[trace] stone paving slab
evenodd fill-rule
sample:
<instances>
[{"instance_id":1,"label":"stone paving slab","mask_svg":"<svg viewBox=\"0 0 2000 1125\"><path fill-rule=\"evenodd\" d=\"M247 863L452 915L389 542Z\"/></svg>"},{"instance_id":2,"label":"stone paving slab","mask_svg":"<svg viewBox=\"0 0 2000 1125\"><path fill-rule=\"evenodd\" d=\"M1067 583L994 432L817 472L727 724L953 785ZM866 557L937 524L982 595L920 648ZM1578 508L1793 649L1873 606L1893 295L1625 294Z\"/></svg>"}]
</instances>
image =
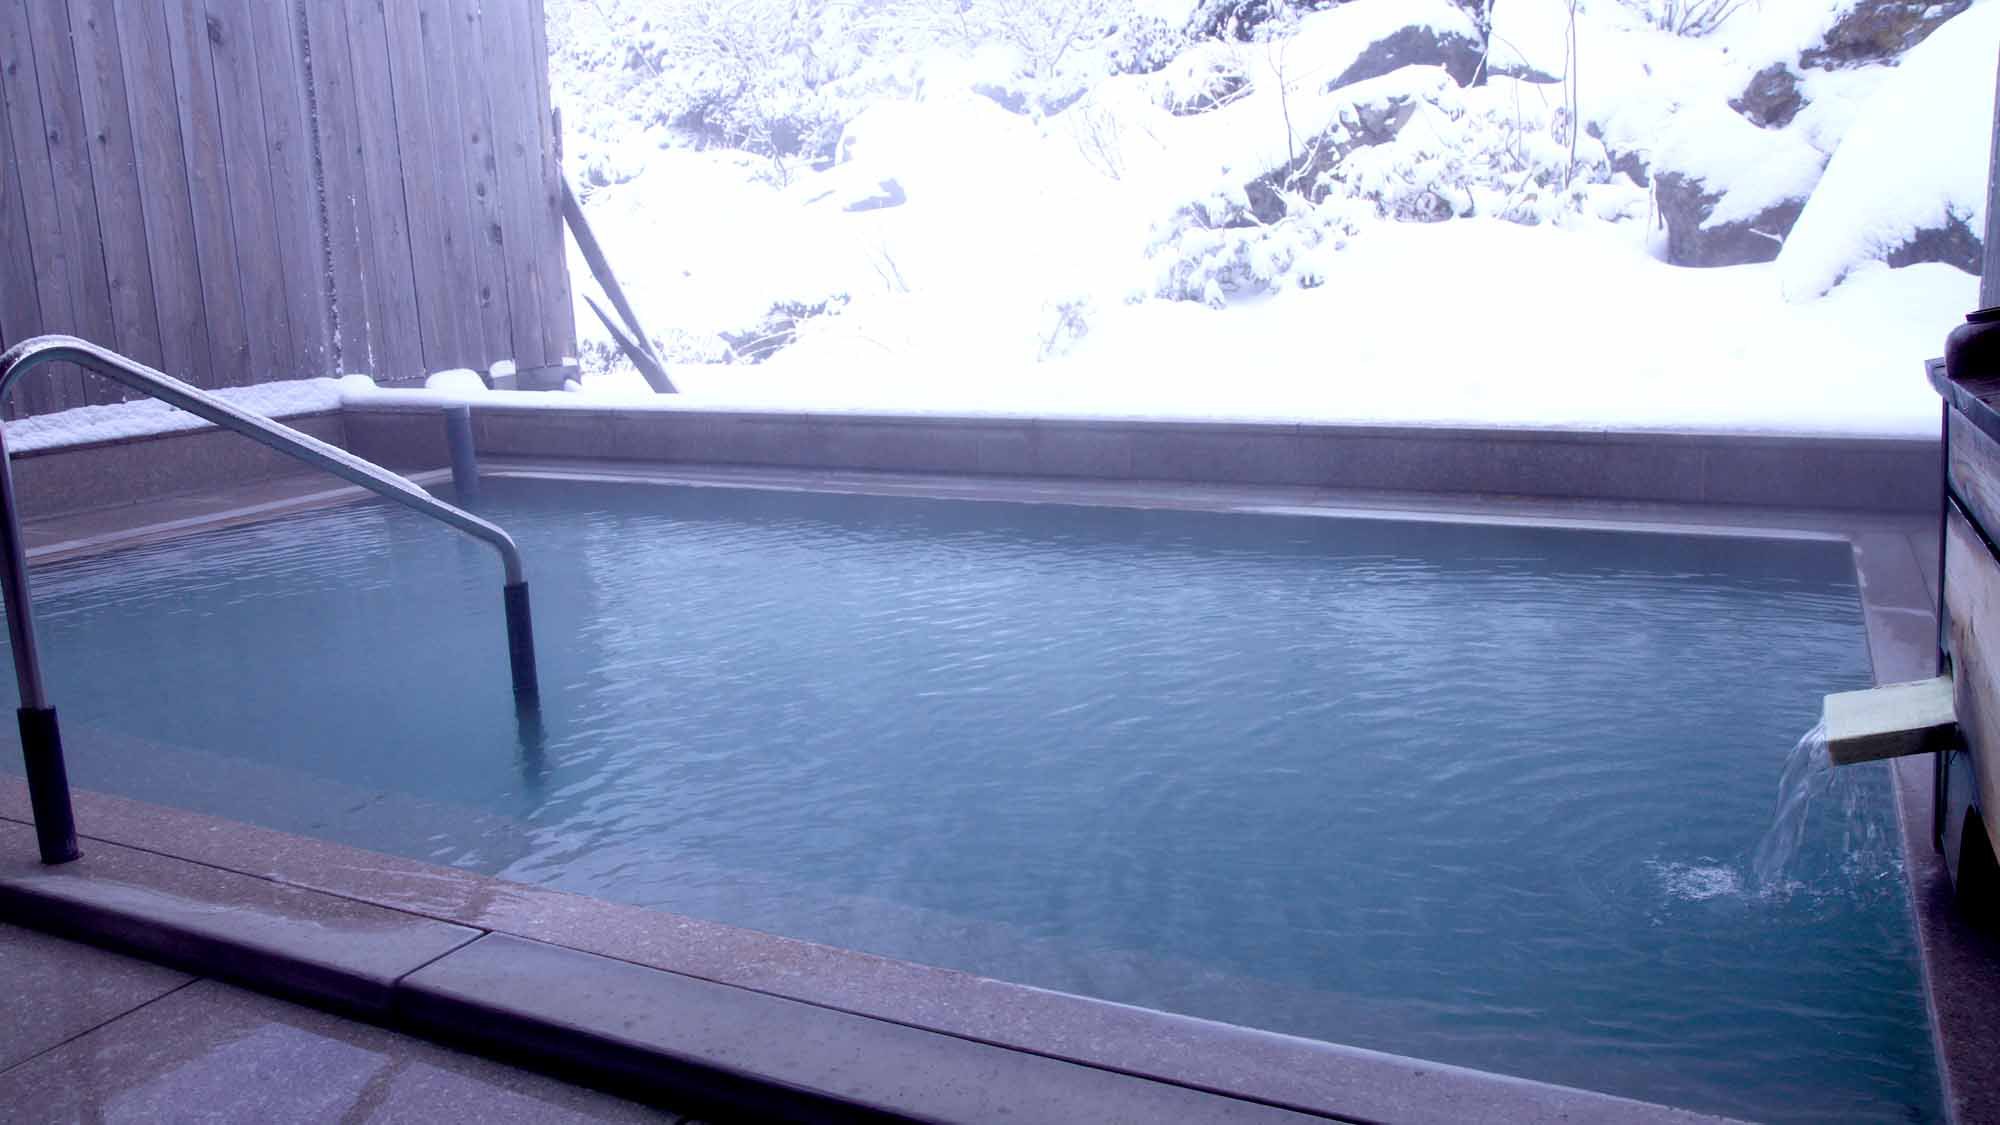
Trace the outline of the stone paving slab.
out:
<instances>
[{"instance_id":1,"label":"stone paving slab","mask_svg":"<svg viewBox=\"0 0 2000 1125\"><path fill-rule=\"evenodd\" d=\"M0 909L12 921L49 931L84 937L204 975L214 975L360 1012L386 1012L394 984L403 976L479 936L478 930L95 840L85 842L83 859L53 868L39 864L31 827L0 821Z\"/></svg>"},{"instance_id":2,"label":"stone paving slab","mask_svg":"<svg viewBox=\"0 0 2000 1125\"><path fill-rule=\"evenodd\" d=\"M0 1122L92 1121L110 1124L186 1121L259 1125L278 1122L467 1122L563 1125L587 1122L681 1122L681 1117L364 1024L358 1023L202 979L0 1073Z\"/></svg>"},{"instance_id":3,"label":"stone paving slab","mask_svg":"<svg viewBox=\"0 0 2000 1125\"><path fill-rule=\"evenodd\" d=\"M0 1072L189 984L194 979L187 974L13 926L0 923L0 1021Z\"/></svg>"}]
</instances>

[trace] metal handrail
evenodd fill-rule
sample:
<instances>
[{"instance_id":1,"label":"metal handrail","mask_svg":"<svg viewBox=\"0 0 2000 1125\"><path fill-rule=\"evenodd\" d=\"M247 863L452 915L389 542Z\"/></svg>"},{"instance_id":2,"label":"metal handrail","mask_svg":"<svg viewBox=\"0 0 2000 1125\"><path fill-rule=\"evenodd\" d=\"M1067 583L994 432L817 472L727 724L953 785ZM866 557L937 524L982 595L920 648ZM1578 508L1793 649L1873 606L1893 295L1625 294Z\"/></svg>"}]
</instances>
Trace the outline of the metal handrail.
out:
<instances>
[{"instance_id":1,"label":"metal handrail","mask_svg":"<svg viewBox=\"0 0 2000 1125\"><path fill-rule=\"evenodd\" d=\"M248 411L139 362L79 338L47 334L22 341L0 354L0 400L19 377L44 362L69 362L169 404L433 518L492 546L502 559L511 672L517 697L531 699L538 693L527 591L520 554L512 538L498 526L435 498L409 480L335 446ZM9 634L21 699L20 724L38 836L44 863L64 862L78 856L55 713L47 701L36 647L26 575L26 552L19 525L4 430L0 427L0 594L4 594Z\"/></svg>"}]
</instances>

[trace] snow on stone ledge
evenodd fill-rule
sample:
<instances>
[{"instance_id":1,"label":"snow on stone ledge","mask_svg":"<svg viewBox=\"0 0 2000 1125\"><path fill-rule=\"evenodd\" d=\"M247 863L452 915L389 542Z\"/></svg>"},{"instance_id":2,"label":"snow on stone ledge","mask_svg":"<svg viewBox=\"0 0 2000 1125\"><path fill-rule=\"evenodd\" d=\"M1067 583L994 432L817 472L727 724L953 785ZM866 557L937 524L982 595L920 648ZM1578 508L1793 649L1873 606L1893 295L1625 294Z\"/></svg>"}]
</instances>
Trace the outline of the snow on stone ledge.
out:
<instances>
[{"instance_id":1,"label":"snow on stone ledge","mask_svg":"<svg viewBox=\"0 0 2000 1125\"><path fill-rule=\"evenodd\" d=\"M1964 222L1976 238L1983 233L1996 47L2000 47L2000 3L1981 3L1949 21L1910 53L1867 102L1839 146L1777 260L1780 283L1788 301L1809 300L1824 295L1859 265L1886 258L1920 232Z\"/></svg>"},{"instance_id":2,"label":"snow on stone ledge","mask_svg":"<svg viewBox=\"0 0 2000 1125\"><path fill-rule=\"evenodd\" d=\"M158 400L143 399L129 402L81 407L7 422L4 429L6 448L15 453L207 428L208 422ZM238 407L267 417L280 418L337 410L341 404L341 382L330 377L218 389L210 392Z\"/></svg>"}]
</instances>

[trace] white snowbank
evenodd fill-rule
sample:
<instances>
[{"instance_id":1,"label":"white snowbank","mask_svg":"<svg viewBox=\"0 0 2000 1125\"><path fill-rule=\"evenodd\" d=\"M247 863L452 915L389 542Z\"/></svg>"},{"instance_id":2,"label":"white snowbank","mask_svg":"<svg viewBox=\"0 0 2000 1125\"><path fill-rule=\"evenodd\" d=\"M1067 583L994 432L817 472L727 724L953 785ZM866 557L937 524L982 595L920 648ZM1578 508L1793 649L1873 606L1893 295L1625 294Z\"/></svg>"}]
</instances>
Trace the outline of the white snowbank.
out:
<instances>
[{"instance_id":1,"label":"white snowbank","mask_svg":"<svg viewBox=\"0 0 2000 1125\"><path fill-rule=\"evenodd\" d=\"M12 453L204 428L210 424L159 400L143 399L130 402L83 407L6 422L5 443ZM241 408L267 417L282 418L337 409L341 403L341 382L327 377L220 389L211 392Z\"/></svg>"},{"instance_id":2,"label":"white snowbank","mask_svg":"<svg viewBox=\"0 0 2000 1125\"><path fill-rule=\"evenodd\" d=\"M1491 32L1488 65L1496 73L1528 72L1551 78L1562 78L1569 73L1568 59L1570 10L1568 0L1495 0L1491 13Z\"/></svg>"},{"instance_id":3,"label":"white snowbank","mask_svg":"<svg viewBox=\"0 0 2000 1125\"><path fill-rule=\"evenodd\" d=\"M436 372L427 377L424 385L427 389L457 393L475 393L484 392L487 388L486 383L476 371L460 368Z\"/></svg>"},{"instance_id":4,"label":"white snowbank","mask_svg":"<svg viewBox=\"0 0 2000 1125\"><path fill-rule=\"evenodd\" d=\"M1702 226L1711 227L1746 221L1783 202L1807 197L1814 189L1827 159L1796 132L1761 129L1719 102L1687 108L1675 118L1670 133L1656 155L1656 170L1674 170L1701 181L1707 190L1722 197Z\"/></svg>"},{"instance_id":5,"label":"white snowbank","mask_svg":"<svg viewBox=\"0 0 2000 1125\"><path fill-rule=\"evenodd\" d=\"M1953 220L1965 222L1976 236L1983 234L1996 49L2000 49L2000 3L1979 3L1946 23L1905 57L1900 67L1880 84L1846 133L1778 259L1779 280L1788 299L1803 300L1821 296L1862 263L1882 259L1921 230L1946 227Z\"/></svg>"},{"instance_id":6,"label":"white snowbank","mask_svg":"<svg viewBox=\"0 0 2000 1125\"><path fill-rule=\"evenodd\" d=\"M1323 286L1217 311L1193 303L1152 301L1106 310L1066 358L1039 365L941 341L889 349L835 317L763 366L685 365L673 372L685 403L773 408L1310 420L1910 435L1935 433L1937 401L1920 368L1976 297L1977 279L1941 265L1860 270L1825 299L1800 306L1781 299L1769 264L1692 272L1658 262L1637 244L1596 231L1550 231L1482 219L1443 224L1399 224L1374 231L1339 255Z\"/></svg>"}]
</instances>

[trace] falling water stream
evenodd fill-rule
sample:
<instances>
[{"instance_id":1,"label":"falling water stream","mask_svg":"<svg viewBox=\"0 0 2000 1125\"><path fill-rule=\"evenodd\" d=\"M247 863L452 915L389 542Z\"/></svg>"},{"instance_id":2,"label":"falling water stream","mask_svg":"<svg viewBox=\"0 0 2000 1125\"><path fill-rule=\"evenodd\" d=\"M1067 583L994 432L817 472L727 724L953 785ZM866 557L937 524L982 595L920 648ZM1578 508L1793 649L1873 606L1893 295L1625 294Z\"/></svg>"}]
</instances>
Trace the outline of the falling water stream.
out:
<instances>
[{"instance_id":1,"label":"falling water stream","mask_svg":"<svg viewBox=\"0 0 2000 1125\"><path fill-rule=\"evenodd\" d=\"M1865 806L1869 766L1843 770L1831 762L1824 725L1820 723L1803 735L1785 759L1772 821L1750 856L1747 873L1752 890L1769 897L1804 890L1822 892L1838 885L1831 880L1854 874L1859 869L1882 870L1885 851L1895 846L1882 830L1879 818L1869 818ZM1811 825L1833 845L1812 850L1803 847ZM1887 866L1900 869L1892 860Z\"/></svg>"}]
</instances>

